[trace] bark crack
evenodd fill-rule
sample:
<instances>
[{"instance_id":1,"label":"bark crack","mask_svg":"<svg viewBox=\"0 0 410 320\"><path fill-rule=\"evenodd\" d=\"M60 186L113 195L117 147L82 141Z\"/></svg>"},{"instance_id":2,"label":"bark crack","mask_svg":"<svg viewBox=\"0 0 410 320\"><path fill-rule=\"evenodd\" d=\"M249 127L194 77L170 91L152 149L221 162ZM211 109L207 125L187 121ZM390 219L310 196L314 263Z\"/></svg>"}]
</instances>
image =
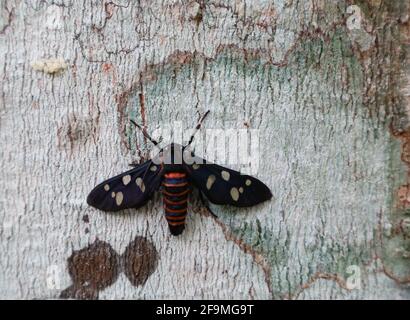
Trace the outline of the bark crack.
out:
<instances>
[{"instance_id":1,"label":"bark crack","mask_svg":"<svg viewBox=\"0 0 410 320\"><path fill-rule=\"evenodd\" d=\"M227 225L213 215L204 207L199 207L199 213L209 218L212 218L215 223L220 227L227 241L230 241L237 245L240 250L246 254L250 255L255 263L260 267L264 275L264 279L272 299L275 299L272 286L271 264L267 260L261 253L254 249L244 241L233 233L232 232Z\"/></svg>"},{"instance_id":2,"label":"bark crack","mask_svg":"<svg viewBox=\"0 0 410 320\"><path fill-rule=\"evenodd\" d=\"M10 10L6 8L4 9L8 12L7 21L4 25L0 30L0 35L1 35L5 34L7 29L11 26L12 22L13 21L15 16L14 13L14 8L10 9Z\"/></svg>"},{"instance_id":3,"label":"bark crack","mask_svg":"<svg viewBox=\"0 0 410 320\"><path fill-rule=\"evenodd\" d=\"M318 272L312 276L307 282L303 284L296 290L294 294L290 295L284 296L284 299L295 300L302 294L304 290L308 289L314 285L316 281L321 280L333 281L341 288L345 290L350 290L347 285L346 281L339 274L325 273Z\"/></svg>"}]
</instances>

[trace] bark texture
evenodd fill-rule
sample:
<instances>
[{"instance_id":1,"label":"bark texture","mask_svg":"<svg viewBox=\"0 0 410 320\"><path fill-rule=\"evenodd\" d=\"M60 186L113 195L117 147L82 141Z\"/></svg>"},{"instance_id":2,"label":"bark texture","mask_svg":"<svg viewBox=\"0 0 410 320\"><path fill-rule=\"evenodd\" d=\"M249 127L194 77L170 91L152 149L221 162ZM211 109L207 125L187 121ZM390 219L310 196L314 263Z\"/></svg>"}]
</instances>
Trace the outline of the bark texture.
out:
<instances>
[{"instance_id":1,"label":"bark texture","mask_svg":"<svg viewBox=\"0 0 410 320\"><path fill-rule=\"evenodd\" d=\"M3 0L0 4L0 138L1 142L0 217L0 296L4 298L54 298L147 299L163 298L248 299L409 299L410 268L410 159L409 4L407 0L391 0L153 1ZM132 210L117 214L105 214L87 206L85 198L97 182L126 170L129 163L140 160L152 147L130 126L129 118L142 123L149 132L178 120L188 127L195 125L199 114L209 109L211 113L205 127L221 129L257 129L260 135L258 177L271 188L274 198L271 202L245 210L211 206L220 219L213 219L197 200L191 202L187 228L181 237L170 237L158 196L137 212Z\"/></svg>"}]
</instances>

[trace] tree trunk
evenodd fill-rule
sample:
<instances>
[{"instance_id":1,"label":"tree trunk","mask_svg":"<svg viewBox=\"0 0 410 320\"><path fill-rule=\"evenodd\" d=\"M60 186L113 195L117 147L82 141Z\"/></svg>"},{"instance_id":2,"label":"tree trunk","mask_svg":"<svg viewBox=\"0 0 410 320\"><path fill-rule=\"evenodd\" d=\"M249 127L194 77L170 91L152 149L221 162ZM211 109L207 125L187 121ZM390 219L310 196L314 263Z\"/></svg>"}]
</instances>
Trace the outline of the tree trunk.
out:
<instances>
[{"instance_id":1,"label":"tree trunk","mask_svg":"<svg viewBox=\"0 0 410 320\"><path fill-rule=\"evenodd\" d=\"M1 154L0 203L0 297L7 298L191 299L369 299L376 298L409 299L410 265L410 166L409 5L407 0L211 1L41 1L5 0L0 3L0 64L1 68L0 121ZM224 129L239 134L239 143L246 148L242 133L248 131L253 138L252 173L272 189L273 200L248 209L211 205L219 220L210 215L193 192L191 196L186 229L180 238L170 236L159 195L141 209L108 214L89 207L85 197L97 183L129 169L129 163L145 159L152 146L130 123L130 118L143 125L149 133L166 128L194 128L200 115L209 109L211 113L204 124L204 129ZM221 158L216 162L235 169L250 169ZM171 140L164 136L163 146Z\"/></svg>"}]
</instances>

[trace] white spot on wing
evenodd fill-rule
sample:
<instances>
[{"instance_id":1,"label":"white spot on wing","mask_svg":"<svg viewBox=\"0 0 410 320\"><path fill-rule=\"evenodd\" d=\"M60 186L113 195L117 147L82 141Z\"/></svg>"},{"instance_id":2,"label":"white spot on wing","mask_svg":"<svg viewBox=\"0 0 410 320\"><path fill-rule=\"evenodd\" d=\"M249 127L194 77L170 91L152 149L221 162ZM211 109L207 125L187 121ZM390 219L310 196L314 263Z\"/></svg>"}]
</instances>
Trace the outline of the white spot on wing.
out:
<instances>
[{"instance_id":1,"label":"white spot on wing","mask_svg":"<svg viewBox=\"0 0 410 320\"><path fill-rule=\"evenodd\" d=\"M233 187L230 192L231 196L234 201L238 201L239 197L239 192L237 188Z\"/></svg>"},{"instance_id":2,"label":"white spot on wing","mask_svg":"<svg viewBox=\"0 0 410 320\"><path fill-rule=\"evenodd\" d=\"M138 177L136 180L136 183L138 187L139 187L142 192L145 192L145 185L142 179L143 178Z\"/></svg>"},{"instance_id":3,"label":"white spot on wing","mask_svg":"<svg viewBox=\"0 0 410 320\"><path fill-rule=\"evenodd\" d=\"M154 172L158 169L157 168L155 165L153 166L149 169L153 172Z\"/></svg>"},{"instance_id":4,"label":"white spot on wing","mask_svg":"<svg viewBox=\"0 0 410 320\"><path fill-rule=\"evenodd\" d=\"M244 191L243 187L240 187L239 190L240 193L242 194Z\"/></svg>"},{"instance_id":5,"label":"white spot on wing","mask_svg":"<svg viewBox=\"0 0 410 320\"><path fill-rule=\"evenodd\" d=\"M123 200L123 194L122 192L118 192L115 197L116 203L119 207L122 204Z\"/></svg>"},{"instance_id":6,"label":"white spot on wing","mask_svg":"<svg viewBox=\"0 0 410 320\"><path fill-rule=\"evenodd\" d=\"M226 171L222 171L221 174L222 178L226 181L229 181L230 177L230 173Z\"/></svg>"},{"instance_id":7,"label":"white spot on wing","mask_svg":"<svg viewBox=\"0 0 410 320\"><path fill-rule=\"evenodd\" d=\"M251 180L247 179L245 183L247 185L245 186L250 186L252 182Z\"/></svg>"},{"instance_id":8,"label":"white spot on wing","mask_svg":"<svg viewBox=\"0 0 410 320\"><path fill-rule=\"evenodd\" d=\"M112 198L115 198L116 194L115 192L112 192L111 195Z\"/></svg>"},{"instance_id":9,"label":"white spot on wing","mask_svg":"<svg viewBox=\"0 0 410 320\"><path fill-rule=\"evenodd\" d=\"M129 184L131 180L131 176L129 175L125 175L127 176L123 176L122 179L123 183L125 186Z\"/></svg>"},{"instance_id":10,"label":"white spot on wing","mask_svg":"<svg viewBox=\"0 0 410 320\"><path fill-rule=\"evenodd\" d=\"M104 190L107 191L111 190L110 189L110 186L107 184L104 185Z\"/></svg>"},{"instance_id":11,"label":"white spot on wing","mask_svg":"<svg viewBox=\"0 0 410 320\"><path fill-rule=\"evenodd\" d=\"M194 170L196 170L200 168L200 165L195 163L196 164L192 164L194 165L192 166Z\"/></svg>"},{"instance_id":12,"label":"white spot on wing","mask_svg":"<svg viewBox=\"0 0 410 320\"><path fill-rule=\"evenodd\" d=\"M210 175L207 180L206 186L208 190L210 190L216 179L217 178L213 175Z\"/></svg>"}]
</instances>

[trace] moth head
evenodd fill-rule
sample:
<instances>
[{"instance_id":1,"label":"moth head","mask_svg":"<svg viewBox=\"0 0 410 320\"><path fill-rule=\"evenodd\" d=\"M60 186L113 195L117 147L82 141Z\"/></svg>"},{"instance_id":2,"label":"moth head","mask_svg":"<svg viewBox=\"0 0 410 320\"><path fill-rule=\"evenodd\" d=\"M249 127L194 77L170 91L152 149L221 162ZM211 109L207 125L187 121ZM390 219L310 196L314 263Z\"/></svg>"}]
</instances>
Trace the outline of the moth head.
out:
<instances>
[{"instance_id":1,"label":"moth head","mask_svg":"<svg viewBox=\"0 0 410 320\"><path fill-rule=\"evenodd\" d=\"M183 154L183 146L179 144L175 143L171 143L160 151L159 156L162 160L162 163L166 165L178 165L182 164Z\"/></svg>"}]
</instances>

